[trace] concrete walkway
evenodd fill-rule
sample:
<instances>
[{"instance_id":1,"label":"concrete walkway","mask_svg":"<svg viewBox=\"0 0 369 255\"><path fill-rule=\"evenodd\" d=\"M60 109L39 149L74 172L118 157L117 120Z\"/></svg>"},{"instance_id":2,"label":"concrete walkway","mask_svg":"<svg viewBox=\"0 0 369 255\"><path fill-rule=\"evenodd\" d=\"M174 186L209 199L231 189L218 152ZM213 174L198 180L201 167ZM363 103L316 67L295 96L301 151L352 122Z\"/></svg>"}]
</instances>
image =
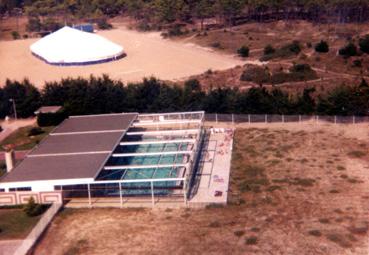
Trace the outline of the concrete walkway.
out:
<instances>
[{"instance_id":1,"label":"concrete walkway","mask_svg":"<svg viewBox=\"0 0 369 255\"><path fill-rule=\"evenodd\" d=\"M198 182L195 189L193 198L190 200L190 204L194 206L199 205L203 205L215 203L226 204L227 200L232 153L233 139L233 130L226 130L226 132L217 132L210 135L208 143L205 146L202 161L202 165L199 170L197 178ZM219 127L216 131L225 130Z\"/></svg>"},{"instance_id":2,"label":"concrete walkway","mask_svg":"<svg viewBox=\"0 0 369 255\"><path fill-rule=\"evenodd\" d=\"M23 240L0 240L0 255L13 255L17 248L19 247Z\"/></svg>"},{"instance_id":3,"label":"concrete walkway","mask_svg":"<svg viewBox=\"0 0 369 255\"><path fill-rule=\"evenodd\" d=\"M34 125L36 122L36 118L30 118L28 119L22 119L5 121L1 121L0 124L0 125L3 129L2 133L1 131L0 134L0 142L1 142L12 133L15 131L19 128L31 125Z\"/></svg>"}]
</instances>

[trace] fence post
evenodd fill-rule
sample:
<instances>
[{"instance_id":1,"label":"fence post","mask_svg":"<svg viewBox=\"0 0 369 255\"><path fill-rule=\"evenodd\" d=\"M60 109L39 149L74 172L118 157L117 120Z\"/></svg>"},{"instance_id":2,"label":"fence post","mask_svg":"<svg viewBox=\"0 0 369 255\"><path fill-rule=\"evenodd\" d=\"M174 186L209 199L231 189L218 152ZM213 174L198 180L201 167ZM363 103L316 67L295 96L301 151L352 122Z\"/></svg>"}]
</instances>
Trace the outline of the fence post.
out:
<instances>
[{"instance_id":1,"label":"fence post","mask_svg":"<svg viewBox=\"0 0 369 255\"><path fill-rule=\"evenodd\" d=\"M284 123L285 122L284 115L283 113L282 115L282 123Z\"/></svg>"},{"instance_id":2,"label":"fence post","mask_svg":"<svg viewBox=\"0 0 369 255\"><path fill-rule=\"evenodd\" d=\"M301 115L299 115L299 124L301 121Z\"/></svg>"},{"instance_id":3,"label":"fence post","mask_svg":"<svg viewBox=\"0 0 369 255\"><path fill-rule=\"evenodd\" d=\"M353 124L355 124L355 116L353 116Z\"/></svg>"},{"instance_id":4,"label":"fence post","mask_svg":"<svg viewBox=\"0 0 369 255\"><path fill-rule=\"evenodd\" d=\"M88 182L88 196L89 204L89 208L92 208L91 198L90 185Z\"/></svg>"},{"instance_id":5,"label":"fence post","mask_svg":"<svg viewBox=\"0 0 369 255\"><path fill-rule=\"evenodd\" d=\"M248 123L251 124L251 118L249 113L248 116Z\"/></svg>"},{"instance_id":6,"label":"fence post","mask_svg":"<svg viewBox=\"0 0 369 255\"><path fill-rule=\"evenodd\" d=\"M155 203L154 192L153 181L151 181L151 189L152 203L152 207L156 206L155 205Z\"/></svg>"},{"instance_id":7,"label":"fence post","mask_svg":"<svg viewBox=\"0 0 369 255\"><path fill-rule=\"evenodd\" d=\"M265 114L265 123L267 123L267 114Z\"/></svg>"},{"instance_id":8,"label":"fence post","mask_svg":"<svg viewBox=\"0 0 369 255\"><path fill-rule=\"evenodd\" d=\"M337 116L335 114L334 119L334 124L337 124Z\"/></svg>"},{"instance_id":9,"label":"fence post","mask_svg":"<svg viewBox=\"0 0 369 255\"><path fill-rule=\"evenodd\" d=\"M122 183L119 183L119 187L120 199L120 208L123 208L123 203L122 192L122 188L121 187Z\"/></svg>"},{"instance_id":10,"label":"fence post","mask_svg":"<svg viewBox=\"0 0 369 255\"><path fill-rule=\"evenodd\" d=\"M218 117L217 112L215 115L216 119L216 123L218 123Z\"/></svg>"},{"instance_id":11,"label":"fence post","mask_svg":"<svg viewBox=\"0 0 369 255\"><path fill-rule=\"evenodd\" d=\"M232 113L231 117L232 115L232 125L234 125L234 114Z\"/></svg>"},{"instance_id":12,"label":"fence post","mask_svg":"<svg viewBox=\"0 0 369 255\"><path fill-rule=\"evenodd\" d=\"M320 122L319 121L319 117L320 116L316 115L316 123Z\"/></svg>"}]
</instances>

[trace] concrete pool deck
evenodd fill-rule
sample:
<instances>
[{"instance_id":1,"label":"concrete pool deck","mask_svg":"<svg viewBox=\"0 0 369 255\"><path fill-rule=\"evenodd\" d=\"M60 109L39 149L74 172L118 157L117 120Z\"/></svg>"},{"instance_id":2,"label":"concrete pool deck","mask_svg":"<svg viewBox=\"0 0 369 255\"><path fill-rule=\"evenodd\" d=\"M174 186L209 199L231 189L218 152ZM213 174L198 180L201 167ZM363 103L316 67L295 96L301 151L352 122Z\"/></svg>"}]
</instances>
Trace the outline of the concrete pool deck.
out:
<instances>
[{"instance_id":1,"label":"concrete pool deck","mask_svg":"<svg viewBox=\"0 0 369 255\"><path fill-rule=\"evenodd\" d=\"M189 200L190 206L202 206L215 203L218 204L226 204L227 202L232 153L233 141L233 130L229 129L215 128L211 133L208 140L205 144L203 150L203 155L201 161L200 167L197 174L198 184L193 197Z\"/></svg>"}]
</instances>

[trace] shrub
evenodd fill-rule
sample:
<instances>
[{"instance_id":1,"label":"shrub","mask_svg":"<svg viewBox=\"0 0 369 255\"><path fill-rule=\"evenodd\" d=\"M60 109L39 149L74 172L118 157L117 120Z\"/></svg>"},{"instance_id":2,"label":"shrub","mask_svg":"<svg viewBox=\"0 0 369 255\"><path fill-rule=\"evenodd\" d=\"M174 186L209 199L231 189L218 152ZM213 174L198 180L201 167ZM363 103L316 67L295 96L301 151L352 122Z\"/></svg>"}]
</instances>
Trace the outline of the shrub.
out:
<instances>
[{"instance_id":1,"label":"shrub","mask_svg":"<svg viewBox=\"0 0 369 255\"><path fill-rule=\"evenodd\" d=\"M234 231L234 235L238 237L240 237L244 235L245 233L245 231L241 230L236 230L238 231Z\"/></svg>"},{"instance_id":2,"label":"shrub","mask_svg":"<svg viewBox=\"0 0 369 255\"><path fill-rule=\"evenodd\" d=\"M215 222L211 222L209 225L209 227L213 228L217 228L221 227L221 225L218 221L214 221Z\"/></svg>"},{"instance_id":3,"label":"shrub","mask_svg":"<svg viewBox=\"0 0 369 255\"><path fill-rule=\"evenodd\" d=\"M258 66L248 66L243 72L240 78L241 81L250 81L255 83L259 85L261 85L265 83L269 83L270 81L270 75L269 71L265 68Z\"/></svg>"},{"instance_id":4,"label":"shrub","mask_svg":"<svg viewBox=\"0 0 369 255\"><path fill-rule=\"evenodd\" d=\"M278 49L273 53L265 55L260 58L261 61L267 61L271 59L277 58L281 58L288 57L299 54L301 51L301 46L299 42L297 41L292 41L294 42L285 45Z\"/></svg>"},{"instance_id":5,"label":"shrub","mask_svg":"<svg viewBox=\"0 0 369 255\"><path fill-rule=\"evenodd\" d=\"M26 205L25 204L23 209L26 214L30 217L34 217L42 214L47 208L47 206L40 204L36 204L34 198L32 197L30 197L27 204Z\"/></svg>"},{"instance_id":6,"label":"shrub","mask_svg":"<svg viewBox=\"0 0 369 255\"><path fill-rule=\"evenodd\" d=\"M55 113L42 113L38 114L37 118L37 122L38 126L42 127L49 126L54 126L58 125L67 117L65 113L63 112L57 112Z\"/></svg>"},{"instance_id":7,"label":"shrub","mask_svg":"<svg viewBox=\"0 0 369 255\"><path fill-rule=\"evenodd\" d=\"M359 46L361 51L365 53L369 54L369 34L367 35L363 38L362 37L359 41Z\"/></svg>"},{"instance_id":8,"label":"shrub","mask_svg":"<svg viewBox=\"0 0 369 255\"><path fill-rule=\"evenodd\" d=\"M325 53L329 52L329 46L327 42L322 40L317 44L316 43L315 50L315 51L321 53Z\"/></svg>"},{"instance_id":9,"label":"shrub","mask_svg":"<svg viewBox=\"0 0 369 255\"><path fill-rule=\"evenodd\" d=\"M353 67L360 68L362 67L362 61L359 59L355 59L352 64Z\"/></svg>"},{"instance_id":10,"label":"shrub","mask_svg":"<svg viewBox=\"0 0 369 255\"><path fill-rule=\"evenodd\" d=\"M28 136L34 136L39 135L44 133L44 131L39 127L34 127L28 131Z\"/></svg>"},{"instance_id":11,"label":"shrub","mask_svg":"<svg viewBox=\"0 0 369 255\"><path fill-rule=\"evenodd\" d=\"M0 132L4 131L3 130L2 126L0 126Z\"/></svg>"},{"instance_id":12,"label":"shrub","mask_svg":"<svg viewBox=\"0 0 369 255\"><path fill-rule=\"evenodd\" d=\"M264 51L264 55L267 55L275 53L276 50L271 46L273 45L267 44L269 45L265 46Z\"/></svg>"},{"instance_id":13,"label":"shrub","mask_svg":"<svg viewBox=\"0 0 369 255\"><path fill-rule=\"evenodd\" d=\"M223 49L223 47L220 42L214 42L209 45L213 48L222 49Z\"/></svg>"},{"instance_id":14,"label":"shrub","mask_svg":"<svg viewBox=\"0 0 369 255\"><path fill-rule=\"evenodd\" d=\"M306 45L308 48L312 48L312 43L311 42L307 42Z\"/></svg>"},{"instance_id":15,"label":"shrub","mask_svg":"<svg viewBox=\"0 0 369 255\"><path fill-rule=\"evenodd\" d=\"M11 34L14 40L20 39L20 34L16 31L12 31Z\"/></svg>"},{"instance_id":16,"label":"shrub","mask_svg":"<svg viewBox=\"0 0 369 255\"><path fill-rule=\"evenodd\" d=\"M320 237L322 234L320 230L310 230L308 233L313 236Z\"/></svg>"},{"instance_id":17,"label":"shrub","mask_svg":"<svg viewBox=\"0 0 369 255\"><path fill-rule=\"evenodd\" d=\"M26 30L30 32L36 32L41 31L42 27L42 25L40 19L37 17L30 17L28 20L28 22L26 26Z\"/></svg>"},{"instance_id":18,"label":"shrub","mask_svg":"<svg viewBox=\"0 0 369 255\"><path fill-rule=\"evenodd\" d=\"M299 54L301 51L301 47L299 41L293 41L292 43L285 46L285 48L286 48L290 51L296 54Z\"/></svg>"},{"instance_id":19,"label":"shrub","mask_svg":"<svg viewBox=\"0 0 369 255\"><path fill-rule=\"evenodd\" d=\"M241 46L237 51L238 55L241 57L245 58L249 56L249 51L250 51L248 47L246 46Z\"/></svg>"},{"instance_id":20,"label":"shrub","mask_svg":"<svg viewBox=\"0 0 369 255\"><path fill-rule=\"evenodd\" d=\"M248 238L245 240L245 243L248 245L253 245L257 244L258 240L259 239L255 236L252 236Z\"/></svg>"},{"instance_id":21,"label":"shrub","mask_svg":"<svg viewBox=\"0 0 369 255\"><path fill-rule=\"evenodd\" d=\"M107 30L112 28L112 25L109 23L107 21L104 17L103 19L99 19L97 22L97 25L99 29L103 30Z\"/></svg>"},{"instance_id":22,"label":"shrub","mask_svg":"<svg viewBox=\"0 0 369 255\"><path fill-rule=\"evenodd\" d=\"M343 47L344 48L339 49L339 55L340 55L346 58L353 56L356 56L357 54L357 48L355 44L351 42L348 43L348 44Z\"/></svg>"}]
</instances>

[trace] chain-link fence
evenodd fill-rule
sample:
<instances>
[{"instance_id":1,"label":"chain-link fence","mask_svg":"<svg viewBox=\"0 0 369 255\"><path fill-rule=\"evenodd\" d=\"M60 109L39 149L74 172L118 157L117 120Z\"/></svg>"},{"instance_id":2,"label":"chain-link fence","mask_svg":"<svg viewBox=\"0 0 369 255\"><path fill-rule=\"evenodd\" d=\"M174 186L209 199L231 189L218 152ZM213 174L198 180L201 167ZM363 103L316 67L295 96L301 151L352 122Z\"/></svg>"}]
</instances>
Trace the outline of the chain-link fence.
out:
<instances>
[{"instance_id":1,"label":"chain-link fence","mask_svg":"<svg viewBox=\"0 0 369 255\"><path fill-rule=\"evenodd\" d=\"M243 123L282 123L299 122L310 121L330 123L337 124L350 124L365 123L369 123L369 116L329 116L307 115L271 115L267 114L263 115L259 114L205 114L205 121L224 123L224 122L236 124Z\"/></svg>"}]
</instances>

